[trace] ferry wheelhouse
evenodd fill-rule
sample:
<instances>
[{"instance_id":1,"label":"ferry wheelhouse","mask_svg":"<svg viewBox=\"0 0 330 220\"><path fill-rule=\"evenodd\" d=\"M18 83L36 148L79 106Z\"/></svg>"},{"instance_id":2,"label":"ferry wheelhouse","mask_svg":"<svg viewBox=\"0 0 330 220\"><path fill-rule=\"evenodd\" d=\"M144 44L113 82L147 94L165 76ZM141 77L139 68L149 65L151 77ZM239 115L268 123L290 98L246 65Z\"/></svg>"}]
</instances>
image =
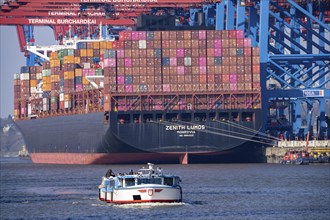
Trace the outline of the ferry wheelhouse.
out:
<instances>
[{"instance_id":1,"label":"ferry wheelhouse","mask_svg":"<svg viewBox=\"0 0 330 220\"><path fill-rule=\"evenodd\" d=\"M109 172L104 176L102 178L102 182L99 186L99 199L108 203L124 204L129 203L163 202L182 202L182 190L180 184L181 180L179 176L173 175L164 175L161 168L154 169L154 164L148 162L148 168L141 168L136 174L132 171L128 174L121 174L115 175Z\"/></svg>"}]
</instances>

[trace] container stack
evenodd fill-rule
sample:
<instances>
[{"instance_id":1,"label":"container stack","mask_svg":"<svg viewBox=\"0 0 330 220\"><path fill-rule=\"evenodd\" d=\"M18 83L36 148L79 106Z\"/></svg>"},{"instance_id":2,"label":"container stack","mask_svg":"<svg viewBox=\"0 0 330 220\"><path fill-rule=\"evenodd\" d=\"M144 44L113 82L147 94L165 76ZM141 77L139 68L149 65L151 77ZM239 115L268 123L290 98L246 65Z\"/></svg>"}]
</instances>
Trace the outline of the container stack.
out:
<instances>
[{"instance_id":1,"label":"container stack","mask_svg":"<svg viewBox=\"0 0 330 220\"><path fill-rule=\"evenodd\" d=\"M127 106L127 98L118 98L115 103L118 110L132 110L134 99L134 94L138 93L161 94L192 94L226 92L260 91L260 55L259 48L252 48L250 38L244 38L244 32L240 30L227 30L223 31L205 30L185 30L181 31L120 31L119 40L113 42L105 41L101 42L97 41L79 42L76 49L64 49L50 53L50 62L44 62L42 67L22 67L20 75L15 77L15 115L26 115L41 109L38 105L29 105L30 100L38 99L39 89L42 89L42 111L50 111L67 110L74 108L85 108L86 104L93 105L84 92L80 97L75 97L74 93L94 89L92 83L104 88L103 95L104 111L111 111L110 94L119 94L132 97ZM162 110L167 103L174 103L159 96L152 99L152 105L143 108L151 110ZM176 106L171 106L171 109L187 109L192 101L188 97L179 99ZM98 109L93 106L89 106L94 109Z\"/></svg>"},{"instance_id":2,"label":"container stack","mask_svg":"<svg viewBox=\"0 0 330 220\"><path fill-rule=\"evenodd\" d=\"M20 85L21 93L20 91L21 107L21 115L26 116L27 116L27 107L30 96L30 78L29 67L27 66L23 66L22 68L21 66L20 81Z\"/></svg>"},{"instance_id":3,"label":"container stack","mask_svg":"<svg viewBox=\"0 0 330 220\"><path fill-rule=\"evenodd\" d=\"M21 83L20 78L20 74L14 74L14 117L17 118L20 116L21 109L20 105L21 106L20 100L21 96L21 90L20 85Z\"/></svg>"},{"instance_id":4,"label":"container stack","mask_svg":"<svg viewBox=\"0 0 330 220\"><path fill-rule=\"evenodd\" d=\"M204 92L227 91L248 91L260 89L259 48L251 48L251 40L244 37L244 32L240 30L224 31L202 30L195 30L193 31L179 31L143 32L129 31L121 32L119 40L116 44L117 56L116 62L117 71L116 80L118 93L153 92ZM114 63L114 59L110 62Z\"/></svg>"}]
</instances>

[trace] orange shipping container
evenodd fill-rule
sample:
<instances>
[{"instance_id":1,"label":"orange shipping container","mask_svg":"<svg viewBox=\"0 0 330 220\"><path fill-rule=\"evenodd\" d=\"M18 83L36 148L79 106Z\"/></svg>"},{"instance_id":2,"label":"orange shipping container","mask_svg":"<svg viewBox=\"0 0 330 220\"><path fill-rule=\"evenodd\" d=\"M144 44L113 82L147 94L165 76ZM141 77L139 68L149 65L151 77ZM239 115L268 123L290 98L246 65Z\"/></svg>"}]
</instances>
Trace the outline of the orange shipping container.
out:
<instances>
[{"instance_id":1,"label":"orange shipping container","mask_svg":"<svg viewBox=\"0 0 330 220\"><path fill-rule=\"evenodd\" d=\"M83 75L82 79L83 85L88 85L89 83L89 82Z\"/></svg>"},{"instance_id":2,"label":"orange shipping container","mask_svg":"<svg viewBox=\"0 0 330 220\"><path fill-rule=\"evenodd\" d=\"M79 68L75 69L75 76L82 76L82 69L77 69Z\"/></svg>"},{"instance_id":3,"label":"orange shipping container","mask_svg":"<svg viewBox=\"0 0 330 220\"><path fill-rule=\"evenodd\" d=\"M30 80L30 87L36 87L37 85L37 80Z\"/></svg>"},{"instance_id":4,"label":"orange shipping container","mask_svg":"<svg viewBox=\"0 0 330 220\"><path fill-rule=\"evenodd\" d=\"M64 79L73 79L75 75L74 72L75 71L65 71L64 74Z\"/></svg>"}]
</instances>

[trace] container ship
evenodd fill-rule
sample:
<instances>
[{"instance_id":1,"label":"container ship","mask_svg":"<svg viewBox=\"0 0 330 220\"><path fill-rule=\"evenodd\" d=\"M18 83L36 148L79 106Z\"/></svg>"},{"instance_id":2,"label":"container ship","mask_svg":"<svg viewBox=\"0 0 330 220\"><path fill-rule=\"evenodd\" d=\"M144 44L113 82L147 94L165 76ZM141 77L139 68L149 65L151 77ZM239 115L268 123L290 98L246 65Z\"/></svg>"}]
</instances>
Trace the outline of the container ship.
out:
<instances>
[{"instance_id":1,"label":"container ship","mask_svg":"<svg viewBox=\"0 0 330 220\"><path fill-rule=\"evenodd\" d=\"M244 30L159 30L152 31L133 30L119 32L119 38L115 40L98 39L94 40L82 40L72 39L74 48L62 48L49 53L50 61L43 62L41 66L22 66L20 74L15 74L15 91L14 116L16 124L23 135L33 163L81 164L142 163L150 162L159 163L202 163L225 162L263 162L262 149L263 140L259 134L262 123L261 114L260 63L259 48L251 46L251 40L244 37Z\"/></svg>"}]
</instances>

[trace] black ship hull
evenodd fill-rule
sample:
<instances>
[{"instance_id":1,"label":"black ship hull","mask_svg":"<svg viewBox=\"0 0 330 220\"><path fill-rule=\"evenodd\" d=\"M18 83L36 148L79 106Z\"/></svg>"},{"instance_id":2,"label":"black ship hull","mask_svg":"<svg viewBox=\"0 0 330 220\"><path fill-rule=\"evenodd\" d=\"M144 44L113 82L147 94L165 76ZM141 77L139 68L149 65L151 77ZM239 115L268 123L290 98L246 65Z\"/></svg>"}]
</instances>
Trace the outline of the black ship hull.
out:
<instances>
[{"instance_id":1,"label":"black ship hull","mask_svg":"<svg viewBox=\"0 0 330 220\"><path fill-rule=\"evenodd\" d=\"M255 141L261 125L261 109L255 109L248 111L233 110L224 112L196 111L173 111L164 113L160 111L146 112L111 112L107 117L103 113L94 113L75 115L70 115L17 121L16 123L23 135L33 162L38 163L86 164L103 163L143 163L147 162L168 163L200 163L223 162L263 162L262 149L261 144Z\"/></svg>"}]
</instances>

